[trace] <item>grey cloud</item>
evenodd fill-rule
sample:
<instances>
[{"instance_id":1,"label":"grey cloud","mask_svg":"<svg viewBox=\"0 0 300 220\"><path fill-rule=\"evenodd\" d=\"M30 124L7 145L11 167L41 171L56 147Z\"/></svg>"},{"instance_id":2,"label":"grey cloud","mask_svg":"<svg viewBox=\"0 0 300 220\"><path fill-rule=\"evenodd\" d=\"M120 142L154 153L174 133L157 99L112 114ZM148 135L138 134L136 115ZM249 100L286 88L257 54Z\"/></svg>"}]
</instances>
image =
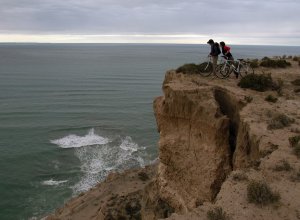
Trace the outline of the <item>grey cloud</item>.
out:
<instances>
[{"instance_id":1,"label":"grey cloud","mask_svg":"<svg viewBox=\"0 0 300 220\"><path fill-rule=\"evenodd\" d=\"M0 28L0 33L29 33L84 34L193 34L218 35L232 36L236 35L245 37L250 36L270 37L276 35L286 37L291 36L295 37L300 35L300 31L298 10L300 7L300 0L275 0L271 1L245 0L246 1L232 0L223 1L217 0L187 0L185 1L177 0L71 0L0 0L1 5L0 12L1 17Z\"/></svg>"}]
</instances>

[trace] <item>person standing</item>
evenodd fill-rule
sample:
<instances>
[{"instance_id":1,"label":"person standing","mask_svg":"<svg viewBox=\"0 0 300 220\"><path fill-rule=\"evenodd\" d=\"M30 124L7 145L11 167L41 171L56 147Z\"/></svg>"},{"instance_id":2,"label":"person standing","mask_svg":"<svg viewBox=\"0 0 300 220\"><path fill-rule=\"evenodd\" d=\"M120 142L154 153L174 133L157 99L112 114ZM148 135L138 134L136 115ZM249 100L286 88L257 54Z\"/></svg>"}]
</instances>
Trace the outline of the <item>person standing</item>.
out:
<instances>
[{"instance_id":1,"label":"person standing","mask_svg":"<svg viewBox=\"0 0 300 220\"><path fill-rule=\"evenodd\" d=\"M211 38L207 43L208 44L211 46L211 50L209 55L212 57L213 69L213 74L216 74L216 70L218 58L218 55L221 53L220 48L218 43L213 41Z\"/></svg>"},{"instance_id":2,"label":"person standing","mask_svg":"<svg viewBox=\"0 0 300 220\"><path fill-rule=\"evenodd\" d=\"M222 48L222 53L226 58L226 59L230 60L234 60L234 59L230 51L231 48L225 44L226 43L222 41L221 43L220 41L221 50Z\"/></svg>"},{"instance_id":3,"label":"person standing","mask_svg":"<svg viewBox=\"0 0 300 220\"><path fill-rule=\"evenodd\" d=\"M221 43L220 41L221 50L222 48L222 53L225 57L225 59L229 60L234 66L235 64L234 59L230 51L231 48L225 44L226 43L222 41ZM237 79L239 74L236 70L235 70L234 69L234 73L236 77Z\"/></svg>"}]
</instances>

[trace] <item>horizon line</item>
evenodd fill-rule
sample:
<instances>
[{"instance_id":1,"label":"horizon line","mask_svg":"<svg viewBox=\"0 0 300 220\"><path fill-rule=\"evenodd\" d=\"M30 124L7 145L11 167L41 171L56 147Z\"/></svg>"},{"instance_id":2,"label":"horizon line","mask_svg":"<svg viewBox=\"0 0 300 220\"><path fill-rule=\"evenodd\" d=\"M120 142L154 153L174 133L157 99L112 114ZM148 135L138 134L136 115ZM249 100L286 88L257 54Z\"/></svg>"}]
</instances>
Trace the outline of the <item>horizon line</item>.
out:
<instances>
[{"instance_id":1,"label":"horizon line","mask_svg":"<svg viewBox=\"0 0 300 220\"><path fill-rule=\"evenodd\" d=\"M91 35L69 34L8 34L0 33L0 43L44 43L53 44L57 43L74 44L90 44L94 43L103 44L184 44L188 45L205 44L209 39L213 39L217 42L224 41L230 45L240 45L285 46L300 46L300 42L299 38L289 38L288 42L284 37L276 36L278 37L256 36L249 36L245 37L241 36L215 35L207 36L209 35L191 34L121 34Z\"/></svg>"},{"instance_id":2,"label":"horizon line","mask_svg":"<svg viewBox=\"0 0 300 220\"><path fill-rule=\"evenodd\" d=\"M169 43L165 42L16 42L4 41L0 41L0 44L119 44L144 45L206 45L206 43L184 43L180 42L180 43L173 42ZM250 44L234 43L230 43L230 45L241 46L276 46L283 47L281 46L288 47L300 47L300 45L295 45L275 44Z\"/></svg>"}]
</instances>

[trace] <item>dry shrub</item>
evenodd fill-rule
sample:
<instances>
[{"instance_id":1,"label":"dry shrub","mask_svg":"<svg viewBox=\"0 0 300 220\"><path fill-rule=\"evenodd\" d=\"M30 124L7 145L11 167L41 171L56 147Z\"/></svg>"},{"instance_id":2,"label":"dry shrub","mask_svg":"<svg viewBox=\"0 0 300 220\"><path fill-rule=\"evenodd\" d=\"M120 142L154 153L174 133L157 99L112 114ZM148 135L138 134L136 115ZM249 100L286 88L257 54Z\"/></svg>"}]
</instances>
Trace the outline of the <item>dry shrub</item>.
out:
<instances>
[{"instance_id":1,"label":"dry shrub","mask_svg":"<svg viewBox=\"0 0 300 220\"><path fill-rule=\"evenodd\" d=\"M242 78L238 84L241 88L247 88L258 91L262 92L267 90L272 89L274 84L272 79L271 74L249 74Z\"/></svg>"},{"instance_id":2,"label":"dry shrub","mask_svg":"<svg viewBox=\"0 0 300 220\"><path fill-rule=\"evenodd\" d=\"M192 63L188 63L190 64L185 64L182 66L181 66L178 68L176 70L177 73L192 74L199 74L200 72L200 66L196 64Z\"/></svg>"},{"instance_id":3,"label":"dry shrub","mask_svg":"<svg viewBox=\"0 0 300 220\"><path fill-rule=\"evenodd\" d=\"M266 58L263 58L260 64L260 66L266 67L279 68L285 68L292 65L291 64L291 63L285 60L285 58L281 59L276 59L278 60L267 58L269 57L264 57Z\"/></svg>"},{"instance_id":4,"label":"dry shrub","mask_svg":"<svg viewBox=\"0 0 300 220\"><path fill-rule=\"evenodd\" d=\"M244 173L235 173L234 175L233 173L232 179L235 181L244 181L248 180L248 178L246 174Z\"/></svg>"},{"instance_id":5,"label":"dry shrub","mask_svg":"<svg viewBox=\"0 0 300 220\"><path fill-rule=\"evenodd\" d=\"M299 158L300 158L300 135L298 135L296 136L290 137L289 140L290 145L293 149L293 153Z\"/></svg>"},{"instance_id":6,"label":"dry shrub","mask_svg":"<svg viewBox=\"0 0 300 220\"><path fill-rule=\"evenodd\" d=\"M258 59L253 59L255 60L250 60L249 63L250 63L250 67L254 68L258 68L259 66L259 64Z\"/></svg>"},{"instance_id":7,"label":"dry shrub","mask_svg":"<svg viewBox=\"0 0 300 220\"><path fill-rule=\"evenodd\" d=\"M293 85L300 86L300 79L297 79L291 82Z\"/></svg>"},{"instance_id":8,"label":"dry shrub","mask_svg":"<svg viewBox=\"0 0 300 220\"><path fill-rule=\"evenodd\" d=\"M299 159L300 157L300 143L297 144L297 145L293 147L293 152Z\"/></svg>"},{"instance_id":9,"label":"dry shrub","mask_svg":"<svg viewBox=\"0 0 300 220\"><path fill-rule=\"evenodd\" d=\"M146 173L142 171L143 172L139 172L138 175L139 179L143 181L145 181L149 180L149 176L146 174L148 173Z\"/></svg>"},{"instance_id":10,"label":"dry shrub","mask_svg":"<svg viewBox=\"0 0 300 220\"><path fill-rule=\"evenodd\" d=\"M272 130L273 129L279 129L290 126L295 120L294 119L289 117L284 114L277 114L279 115L275 115L271 120L268 125L268 129Z\"/></svg>"},{"instance_id":11,"label":"dry shrub","mask_svg":"<svg viewBox=\"0 0 300 220\"><path fill-rule=\"evenodd\" d=\"M250 182L247 187L247 194L248 202L253 203L258 205L263 206L277 202L280 200L280 196L279 193L275 192L273 192L269 186L268 187L267 183L259 181L254 181L254 180Z\"/></svg>"},{"instance_id":12,"label":"dry shrub","mask_svg":"<svg viewBox=\"0 0 300 220\"><path fill-rule=\"evenodd\" d=\"M276 103L278 100L279 99L271 95L268 95L265 99L265 101L272 102L272 103Z\"/></svg>"},{"instance_id":13,"label":"dry shrub","mask_svg":"<svg viewBox=\"0 0 300 220\"><path fill-rule=\"evenodd\" d=\"M297 145L299 143L300 139L300 135L298 135L296 136L290 137L289 140L290 146L293 147Z\"/></svg>"},{"instance_id":14,"label":"dry shrub","mask_svg":"<svg viewBox=\"0 0 300 220\"><path fill-rule=\"evenodd\" d=\"M280 160L282 161L279 161L278 165L277 163L273 170L276 171L288 171L292 170L292 168L288 161L284 160Z\"/></svg>"},{"instance_id":15,"label":"dry shrub","mask_svg":"<svg viewBox=\"0 0 300 220\"><path fill-rule=\"evenodd\" d=\"M207 214L207 218L210 220L228 220L229 218L225 211L223 211L222 207L216 207L213 209L208 211Z\"/></svg>"},{"instance_id":16,"label":"dry shrub","mask_svg":"<svg viewBox=\"0 0 300 220\"><path fill-rule=\"evenodd\" d=\"M251 103L253 101L253 97L251 96L245 96L244 99L247 103Z\"/></svg>"}]
</instances>

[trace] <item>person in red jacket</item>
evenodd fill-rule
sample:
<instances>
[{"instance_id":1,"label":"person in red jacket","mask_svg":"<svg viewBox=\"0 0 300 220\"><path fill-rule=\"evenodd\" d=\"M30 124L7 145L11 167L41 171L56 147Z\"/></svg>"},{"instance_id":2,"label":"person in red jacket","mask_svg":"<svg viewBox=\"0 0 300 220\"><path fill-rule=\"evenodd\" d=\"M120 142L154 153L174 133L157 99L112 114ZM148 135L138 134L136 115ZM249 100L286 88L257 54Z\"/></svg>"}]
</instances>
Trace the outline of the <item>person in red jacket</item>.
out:
<instances>
[{"instance_id":1,"label":"person in red jacket","mask_svg":"<svg viewBox=\"0 0 300 220\"><path fill-rule=\"evenodd\" d=\"M223 42L220 42L221 47L222 51L222 54L229 60L234 60L234 59L230 51L231 48L224 43L226 42L221 41Z\"/></svg>"},{"instance_id":2,"label":"person in red jacket","mask_svg":"<svg viewBox=\"0 0 300 220\"><path fill-rule=\"evenodd\" d=\"M221 43L220 41L221 50L222 48L222 53L225 57L225 59L232 61L233 65L235 65L233 56L232 55L230 51L231 48L225 44L226 43L222 41ZM235 69L234 71L236 78L238 78L238 74L239 75L237 71L236 73Z\"/></svg>"}]
</instances>

